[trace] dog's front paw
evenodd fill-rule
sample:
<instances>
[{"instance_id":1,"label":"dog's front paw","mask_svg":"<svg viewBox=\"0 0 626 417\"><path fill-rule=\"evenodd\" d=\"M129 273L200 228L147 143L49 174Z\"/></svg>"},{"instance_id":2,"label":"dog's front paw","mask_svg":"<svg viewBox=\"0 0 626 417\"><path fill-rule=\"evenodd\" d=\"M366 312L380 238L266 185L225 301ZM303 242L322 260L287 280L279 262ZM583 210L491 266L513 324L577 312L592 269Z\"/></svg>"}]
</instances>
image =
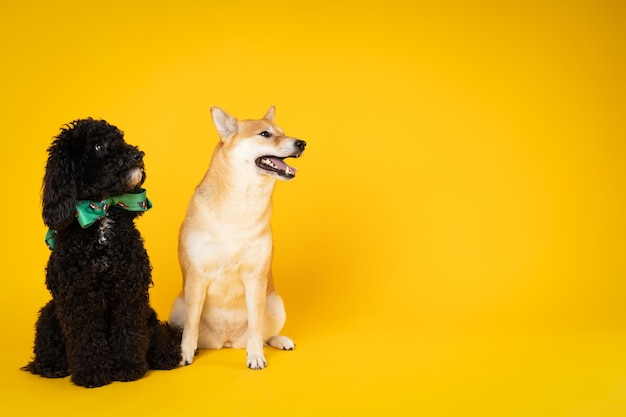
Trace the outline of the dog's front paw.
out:
<instances>
[{"instance_id":1,"label":"dog's front paw","mask_svg":"<svg viewBox=\"0 0 626 417\"><path fill-rule=\"evenodd\" d=\"M194 356L197 356L199 353L199 349L195 349L190 351L185 349L186 348L182 348L181 351L181 360L179 364L179 367L181 367L189 365L193 363Z\"/></svg>"},{"instance_id":2,"label":"dog's front paw","mask_svg":"<svg viewBox=\"0 0 626 417\"><path fill-rule=\"evenodd\" d=\"M112 379L116 381L124 382L128 382L137 380L141 378L148 371L148 367L147 363L142 363L135 364L127 363L120 364L118 369L115 369L112 373Z\"/></svg>"},{"instance_id":3,"label":"dog's front paw","mask_svg":"<svg viewBox=\"0 0 626 417\"><path fill-rule=\"evenodd\" d=\"M264 368L268 365L265 358L262 354L258 355L258 354L254 355L248 354L247 357L247 364L248 368L255 370L259 370Z\"/></svg>"},{"instance_id":4,"label":"dog's front paw","mask_svg":"<svg viewBox=\"0 0 626 417\"><path fill-rule=\"evenodd\" d=\"M75 372L71 374L71 379L74 384L88 388L94 388L103 386L108 384L112 382L111 375L99 373Z\"/></svg>"}]
</instances>

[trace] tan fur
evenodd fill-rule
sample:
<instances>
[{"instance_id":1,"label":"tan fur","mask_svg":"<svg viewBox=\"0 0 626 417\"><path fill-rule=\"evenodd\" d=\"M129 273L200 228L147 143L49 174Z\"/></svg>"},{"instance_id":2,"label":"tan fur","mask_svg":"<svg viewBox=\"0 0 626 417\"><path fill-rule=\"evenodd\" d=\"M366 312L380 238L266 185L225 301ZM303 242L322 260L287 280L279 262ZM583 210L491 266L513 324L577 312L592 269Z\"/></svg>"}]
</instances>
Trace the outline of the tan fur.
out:
<instances>
[{"instance_id":1,"label":"tan fur","mask_svg":"<svg viewBox=\"0 0 626 417\"><path fill-rule=\"evenodd\" d=\"M267 365L263 352L264 343L279 349L291 350L296 346L288 337L279 335L286 317L282 300L274 288L271 267L273 248L272 232L270 227L271 199L276 179L288 179L262 169L255 164L256 158L268 155L279 157L300 157L306 143L284 135L282 129L273 123L274 107L270 107L263 119L239 121L215 106L211 111L220 139L214 151L208 170L192 197L179 233L179 259L183 275L183 290L173 304L170 320L172 324L183 328L181 365L191 364L196 349L246 348L248 368L261 369ZM260 132L268 132L272 137L261 137Z\"/></svg>"}]
</instances>

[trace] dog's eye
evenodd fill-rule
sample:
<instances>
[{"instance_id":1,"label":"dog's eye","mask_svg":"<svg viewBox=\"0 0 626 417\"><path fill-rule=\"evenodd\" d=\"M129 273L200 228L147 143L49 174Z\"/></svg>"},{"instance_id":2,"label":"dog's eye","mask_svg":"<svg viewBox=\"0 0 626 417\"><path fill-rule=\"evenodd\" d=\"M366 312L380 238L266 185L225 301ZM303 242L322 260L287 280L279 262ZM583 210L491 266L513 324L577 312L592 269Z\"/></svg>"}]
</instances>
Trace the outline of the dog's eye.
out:
<instances>
[{"instance_id":1,"label":"dog's eye","mask_svg":"<svg viewBox=\"0 0 626 417\"><path fill-rule=\"evenodd\" d=\"M263 131L259 133L259 135L264 137L267 138L271 137L273 135L269 132L267 131Z\"/></svg>"},{"instance_id":2,"label":"dog's eye","mask_svg":"<svg viewBox=\"0 0 626 417\"><path fill-rule=\"evenodd\" d=\"M100 151L104 150L104 146L103 145L98 143L98 144L95 145L95 148L96 152L102 152Z\"/></svg>"}]
</instances>

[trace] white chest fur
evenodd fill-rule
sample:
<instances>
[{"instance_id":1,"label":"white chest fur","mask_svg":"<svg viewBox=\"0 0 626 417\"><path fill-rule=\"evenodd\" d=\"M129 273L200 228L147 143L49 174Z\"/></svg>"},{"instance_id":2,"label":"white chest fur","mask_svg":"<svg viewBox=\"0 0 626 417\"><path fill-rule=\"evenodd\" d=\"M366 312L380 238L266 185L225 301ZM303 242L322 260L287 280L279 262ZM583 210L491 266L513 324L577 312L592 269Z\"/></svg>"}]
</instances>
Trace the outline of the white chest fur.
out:
<instances>
[{"instance_id":1,"label":"white chest fur","mask_svg":"<svg viewBox=\"0 0 626 417\"><path fill-rule=\"evenodd\" d=\"M100 220L98 224L98 243L101 245L108 245L112 242L113 238L113 226L115 222L114 220L107 216L106 216Z\"/></svg>"}]
</instances>

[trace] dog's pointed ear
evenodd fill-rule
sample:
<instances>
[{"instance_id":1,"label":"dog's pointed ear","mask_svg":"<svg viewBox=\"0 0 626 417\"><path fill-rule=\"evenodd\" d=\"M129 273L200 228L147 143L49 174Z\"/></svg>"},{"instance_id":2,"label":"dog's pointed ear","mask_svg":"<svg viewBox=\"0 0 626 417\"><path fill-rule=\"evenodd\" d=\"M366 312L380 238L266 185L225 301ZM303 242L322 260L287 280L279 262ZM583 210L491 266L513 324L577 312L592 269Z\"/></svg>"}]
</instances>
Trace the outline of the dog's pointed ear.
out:
<instances>
[{"instance_id":1,"label":"dog's pointed ear","mask_svg":"<svg viewBox=\"0 0 626 417\"><path fill-rule=\"evenodd\" d=\"M74 178L72 173L73 169L72 162L65 153L58 139L49 150L49 154L44 177L42 193L43 219L45 224L49 227L55 230L62 230L72 222L76 215L77 192Z\"/></svg>"},{"instance_id":2,"label":"dog's pointed ear","mask_svg":"<svg viewBox=\"0 0 626 417\"><path fill-rule=\"evenodd\" d=\"M224 142L229 140L238 130L237 119L227 113L219 107L211 107L211 112L213 121L221 140Z\"/></svg>"},{"instance_id":3,"label":"dog's pointed ear","mask_svg":"<svg viewBox=\"0 0 626 417\"><path fill-rule=\"evenodd\" d=\"M264 119L269 121L272 122L274 121L275 110L275 106L271 106L267 111L264 117Z\"/></svg>"}]
</instances>

